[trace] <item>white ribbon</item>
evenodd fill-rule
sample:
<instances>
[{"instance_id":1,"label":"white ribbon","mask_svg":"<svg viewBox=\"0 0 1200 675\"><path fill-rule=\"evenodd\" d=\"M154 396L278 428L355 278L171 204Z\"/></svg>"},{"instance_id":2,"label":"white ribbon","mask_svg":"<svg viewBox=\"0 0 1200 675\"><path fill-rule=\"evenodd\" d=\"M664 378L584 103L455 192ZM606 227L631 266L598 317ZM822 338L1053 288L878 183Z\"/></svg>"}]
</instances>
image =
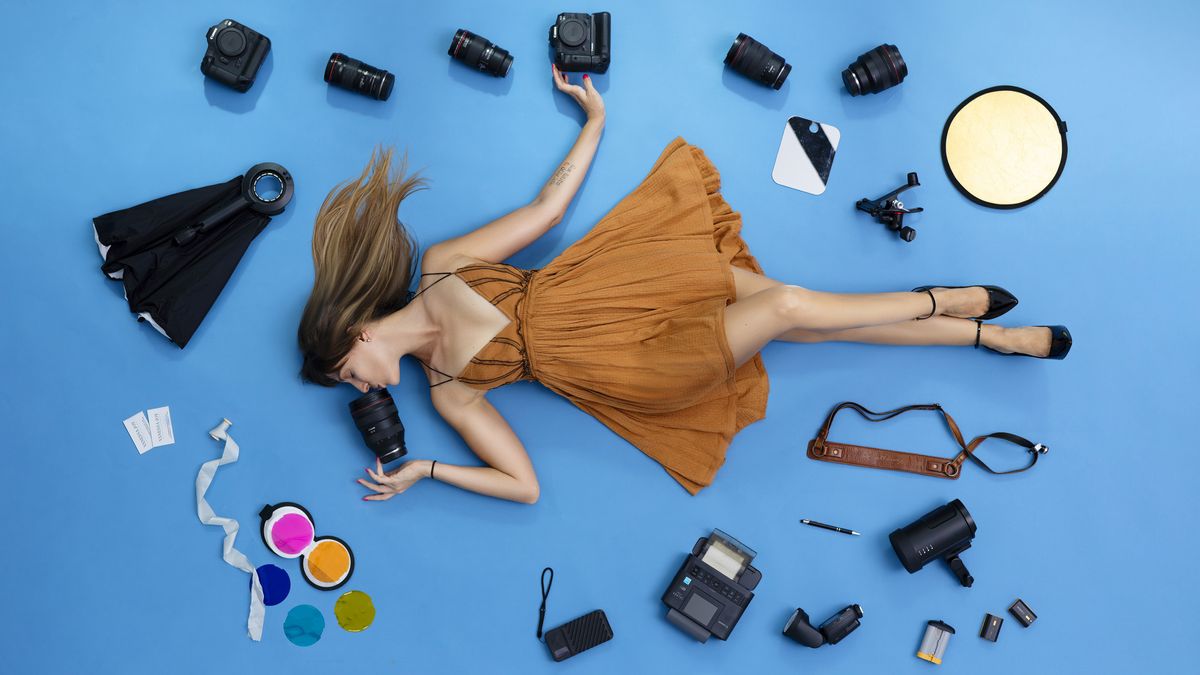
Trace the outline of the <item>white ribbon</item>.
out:
<instances>
[{"instance_id":1,"label":"white ribbon","mask_svg":"<svg viewBox=\"0 0 1200 675\"><path fill-rule=\"evenodd\" d=\"M197 514L201 522L207 525L217 525L222 527L225 533L223 544L223 559L229 564L250 574L252 578L251 596L247 627L249 637L257 642L261 640L265 611L262 587L255 568L244 554L233 547L239 527L238 520L217 516L204 497L214 478L219 466L237 461L239 456L239 447L227 432L232 423L227 419L223 419L221 423L208 434L215 440L224 442L224 449L221 457L202 464L196 480Z\"/></svg>"}]
</instances>

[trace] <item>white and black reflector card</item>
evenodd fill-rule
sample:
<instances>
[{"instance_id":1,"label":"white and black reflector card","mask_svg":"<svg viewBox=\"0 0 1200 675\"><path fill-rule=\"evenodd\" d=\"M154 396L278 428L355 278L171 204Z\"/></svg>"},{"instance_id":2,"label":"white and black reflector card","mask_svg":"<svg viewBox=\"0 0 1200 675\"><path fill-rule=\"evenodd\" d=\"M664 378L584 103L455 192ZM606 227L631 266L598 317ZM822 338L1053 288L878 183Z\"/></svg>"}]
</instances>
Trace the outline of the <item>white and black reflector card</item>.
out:
<instances>
[{"instance_id":1,"label":"white and black reflector card","mask_svg":"<svg viewBox=\"0 0 1200 675\"><path fill-rule=\"evenodd\" d=\"M816 195L822 194L826 188L840 138L840 131L835 127L794 115L786 123L772 174L774 181L781 185Z\"/></svg>"}]
</instances>

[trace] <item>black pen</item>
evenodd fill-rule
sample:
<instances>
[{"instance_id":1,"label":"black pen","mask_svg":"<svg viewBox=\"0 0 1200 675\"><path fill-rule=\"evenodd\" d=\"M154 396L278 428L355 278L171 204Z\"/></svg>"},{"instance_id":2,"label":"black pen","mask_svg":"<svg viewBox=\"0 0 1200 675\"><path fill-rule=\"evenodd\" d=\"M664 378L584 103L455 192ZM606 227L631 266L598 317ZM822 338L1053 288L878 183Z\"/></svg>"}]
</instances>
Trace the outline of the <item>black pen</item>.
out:
<instances>
[{"instance_id":1,"label":"black pen","mask_svg":"<svg viewBox=\"0 0 1200 675\"><path fill-rule=\"evenodd\" d=\"M807 525L846 534L858 536L861 534L855 531L814 521L807 519L801 519L800 522Z\"/></svg>"}]
</instances>

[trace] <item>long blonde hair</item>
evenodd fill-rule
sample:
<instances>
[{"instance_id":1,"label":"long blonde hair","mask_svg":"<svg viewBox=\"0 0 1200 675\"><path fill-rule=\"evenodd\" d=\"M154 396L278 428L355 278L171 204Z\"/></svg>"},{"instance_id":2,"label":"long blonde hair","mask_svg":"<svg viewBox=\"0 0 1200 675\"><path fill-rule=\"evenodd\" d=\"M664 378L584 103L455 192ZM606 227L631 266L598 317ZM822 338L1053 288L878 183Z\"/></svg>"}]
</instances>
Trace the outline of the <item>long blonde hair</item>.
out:
<instances>
[{"instance_id":1,"label":"long blonde hair","mask_svg":"<svg viewBox=\"0 0 1200 675\"><path fill-rule=\"evenodd\" d=\"M336 187L327 196L316 217L312 241L314 283L298 328L299 345L303 353L302 379L326 386L334 386L338 381L331 374L340 367L365 324L402 308L408 301L408 292L415 270L418 246L397 216L401 201L427 185L419 175L407 175L407 160L402 158L392 178L393 148L377 148L359 177Z\"/></svg>"}]
</instances>

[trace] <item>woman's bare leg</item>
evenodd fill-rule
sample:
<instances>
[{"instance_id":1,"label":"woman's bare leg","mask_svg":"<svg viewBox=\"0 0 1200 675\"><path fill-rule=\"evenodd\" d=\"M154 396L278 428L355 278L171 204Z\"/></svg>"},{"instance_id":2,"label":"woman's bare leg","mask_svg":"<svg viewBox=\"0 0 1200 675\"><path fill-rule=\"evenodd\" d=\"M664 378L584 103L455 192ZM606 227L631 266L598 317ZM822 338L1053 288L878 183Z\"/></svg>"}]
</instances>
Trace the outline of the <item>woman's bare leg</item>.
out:
<instances>
[{"instance_id":1,"label":"woman's bare leg","mask_svg":"<svg viewBox=\"0 0 1200 675\"><path fill-rule=\"evenodd\" d=\"M819 293L798 289L804 293L817 295L817 302L800 303L783 295L796 293L781 282L733 267L739 300L726 308L726 334L738 365L749 359L768 342L776 339L807 343L837 341L905 345L975 345L977 325L973 320L938 315L923 321L913 321L911 316L889 323L832 329L815 327L829 325L827 320L814 321L802 313L823 311L829 303L838 303L842 298L887 300L892 296L916 295L900 293L861 296ZM985 323L979 334L981 344L1000 350L1044 355L1049 349L1049 330L1042 328L1005 328ZM838 308L836 317L859 317L873 309L861 303ZM959 299L959 304L983 301L985 307L968 310L979 314L986 310L986 292L980 289L975 298ZM944 304L939 297L939 309Z\"/></svg>"},{"instance_id":2,"label":"woman's bare leg","mask_svg":"<svg viewBox=\"0 0 1200 675\"><path fill-rule=\"evenodd\" d=\"M796 329L779 336L775 339L801 343L842 342L920 346L926 345L971 346L975 343L977 324L973 320L940 316L924 321L907 321L889 324L832 331L815 331ZM981 344L988 344L986 338L994 331L1003 331L1001 327L985 323L981 332Z\"/></svg>"}]
</instances>

